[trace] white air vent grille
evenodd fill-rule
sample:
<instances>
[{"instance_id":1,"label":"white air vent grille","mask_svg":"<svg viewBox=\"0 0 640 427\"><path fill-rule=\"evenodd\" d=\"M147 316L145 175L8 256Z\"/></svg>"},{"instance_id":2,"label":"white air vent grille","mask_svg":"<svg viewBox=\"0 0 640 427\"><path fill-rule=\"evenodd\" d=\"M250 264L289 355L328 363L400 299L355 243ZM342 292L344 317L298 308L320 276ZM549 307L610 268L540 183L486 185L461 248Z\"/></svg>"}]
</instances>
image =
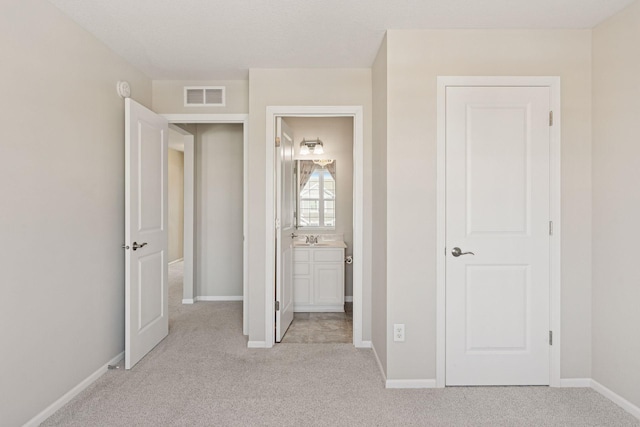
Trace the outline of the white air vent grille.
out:
<instances>
[{"instance_id":1,"label":"white air vent grille","mask_svg":"<svg viewBox=\"0 0 640 427\"><path fill-rule=\"evenodd\" d=\"M210 86L205 87L185 87L184 92L185 106L225 106L225 87L221 86L216 87Z\"/></svg>"}]
</instances>

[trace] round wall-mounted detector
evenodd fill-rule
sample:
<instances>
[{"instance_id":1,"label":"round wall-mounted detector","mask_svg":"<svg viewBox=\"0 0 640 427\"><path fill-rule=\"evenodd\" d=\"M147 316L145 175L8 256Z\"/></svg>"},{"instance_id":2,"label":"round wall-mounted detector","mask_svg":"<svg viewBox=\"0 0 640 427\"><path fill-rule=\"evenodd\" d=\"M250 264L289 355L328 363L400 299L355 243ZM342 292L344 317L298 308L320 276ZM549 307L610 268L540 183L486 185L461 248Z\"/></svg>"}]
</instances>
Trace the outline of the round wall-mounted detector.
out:
<instances>
[{"instance_id":1,"label":"round wall-mounted detector","mask_svg":"<svg viewBox=\"0 0 640 427\"><path fill-rule=\"evenodd\" d=\"M131 94L131 89L129 83L126 81L119 81L117 84L117 92L120 97L125 98L129 98Z\"/></svg>"}]
</instances>

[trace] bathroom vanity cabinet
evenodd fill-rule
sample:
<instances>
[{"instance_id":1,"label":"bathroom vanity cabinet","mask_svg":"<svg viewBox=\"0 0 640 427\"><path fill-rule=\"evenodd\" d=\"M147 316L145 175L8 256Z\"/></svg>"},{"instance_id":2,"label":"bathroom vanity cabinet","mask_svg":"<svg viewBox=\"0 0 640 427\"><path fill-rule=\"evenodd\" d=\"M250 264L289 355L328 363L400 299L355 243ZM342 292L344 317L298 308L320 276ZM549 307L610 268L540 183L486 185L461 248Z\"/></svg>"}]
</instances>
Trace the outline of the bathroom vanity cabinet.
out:
<instances>
[{"instance_id":1,"label":"bathroom vanity cabinet","mask_svg":"<svg viewBox=\"0 0 640 427\"><path fill-rule=\"evenodd\" d=\"M344 312L344 271L345 247L293 247L293 269L294 277L293 281L294 305L294 312Z\"/></svg>"}]
</instances>

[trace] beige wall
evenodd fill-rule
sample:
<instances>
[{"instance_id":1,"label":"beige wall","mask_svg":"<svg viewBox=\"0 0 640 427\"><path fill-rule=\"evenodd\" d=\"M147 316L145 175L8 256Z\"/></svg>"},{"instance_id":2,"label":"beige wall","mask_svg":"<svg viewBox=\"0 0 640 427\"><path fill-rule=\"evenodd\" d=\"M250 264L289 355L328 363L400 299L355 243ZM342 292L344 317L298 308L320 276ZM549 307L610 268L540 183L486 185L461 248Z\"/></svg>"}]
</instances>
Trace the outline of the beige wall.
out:
<instances>
[{"instance_id":1,"label":"beige wall","mask_svg":"<svg viewBox=\"0 0 640 427\"><path fill-rule=\"evenodd\" d=\"M593 65L591 31L469 30L389 31L372 69L305 69L251 70L249 81L157 81L153 83L44 0L6 0L0 4L0 49L7 59L0 68L2 101L0 113L7 124L0 150L0 192L3 196L0 255L4 263L0 314L14 326L3 330L3 346L13 350L0 355L0 412L8 425L22 425L123 350L124 312L122 234L124 226L123 102L114 91L118 79L131 82L133 98L150 107L160 113L251 113L249 169L250 305L250 340L264 341L264 243L265 109L267 105L363 105L365 113L364 340L372 339L389 378L435 378L435 245L435 231L436 77L440 75L559 75L562 79L562 378L591 377L635 404L640 406L639 375L639 275L634 269L633 227L640 212L640 200L630 186L640 181L637 165L640 103L637 82L640 66L635 42L640 38L640 6L638 2L593 30ZM182 89L184 85L226 85L227 107L184 108ZM393 323L406 323L407 342L394 344L388 331ZM593 151L591 144L591 92L593 88ZM242 212L236 216L242 236Z\"/></svg>"},{"instance_id":2,"label":"beige wall","mask_svg":"<svg viewBox=\"0 0 640 427\"><path fill-rule=\"evenodd\" d=\"M640 2L635 2L629 7L596 28L593 34L593 245L593 379L615 392L635 405L640 407L640 271L637 267L638 261L637 223L640 216L640 169L639 165L640 153L640 56L637 51L640 38Z\"/></svg>"},{"instance_id":3,"label":"beige wall","mask_svg":"<svg viewBox=\"0 0 640 427\"><path fill-rule=\"evenodd\" d=\"M196 128L195 151L196 174L195 179L195 265L196 296L243 296L243 124L198 124Z\"/></svg>"},{"instance_id":4,"label":"beige wall","mask_svg":"<svg viewBox=\"0 0 640 427\"><path fill-rule=\"evenodd\" d=\"M168 207L169 213L168 224L169 262L183 259L184 228L184 152L171 149L168 152ZM179 135L177 139L181 140L183 136ZM172 134L177 134L170 131L170 139Z\"/></svg>"},{"instance_id":5,"label":"beige wall","mask_svg":"<svg viewBox=\"0 0 640 427\"><path fill-rule=\"evenodd\" d=\"M388 325L403 322L406 326L406 342L394 343L388 333L388 377L392 379L435 379L436 333L436 250L436 173L436 76L475 75L541 75L560 76L562 80L562 272L562 378L591 377L591 273L588 267L591 263L591 32L587 30L418 30L414 31L387 31L388 62L387 227L387 269Z\"/></svg>"},{"instance_id":6,"label":"beige wall","mask_svg":"<svg viewBox=\"0 0 640 427\"><path fill-rule=\"evenodd\" d=\"M45 0L5 0L0 3L0 50L4 58L0 70L0 115L5 123L0 148L0 193L2 197L0 220L2 275L0 282L0 320L3 350L0 355L0 424L10 426L22 425L124 350L124 256L122 248L124 231L124 102L116 93L117 80L130 81L133 98L149 107L151 102L151 82Z\"/></svg>"},{"instance_id":7,"label":"beige wall","mask_svg":"<svg viewBox=\"0 0 640 427\"><path fill-rule=\"evenodd\" d=\"M387 321L387 107L387 41L385 37L372 68L373 126L372 161L373 168L372 181L372 205L373 209L372 220L372 324L372 344L385 375L387 370L387 336L389 328Z\"/></svg>"},{"instance_id":8,"label":"beige wall","mask_svg":"<svg viewBox=\"0 0 640 427\"><path fill-rule=\"evenodd\" d=\"M248 111L248 80L203 80L194 81L186 80L155 80L152 82L153 98L153 110L160 114L233 114L246 114ZM184 86L225 86L226 94L226 105L223 107L184 107Z\"/></svg>"},{"instance_id":9,"label":"beige wall","mask_svg":"<svg viewBox=\"0 0 640 427\"><path fill-rule=\"evenodd\" d=\"M295 117L288 117L285 122L290 126L295 138L294 145L296 159L334 159L336 166L336 225L335 230L299 229L299 233L310 234L343 234L347 248L345 253L352 256L353 244L353 119L342 117L317 117L313 118ZM319 137L323 141L325 154L321 155L315 155L311 154L302 156L298 153L300 149L299 143L303 138L312 139ZM345 296L353 296L353 265L345 265Z\"/></svg>"},{"instance_id":10,"label":"beige wall","mask_svg":"<svg viewBox=\"0 0 640 427\"><path fill-rule=\"evenodd\" d=\"M362 105L364 110L364 250L363 258L364 272L363 306L364 312L363 339L370 340L370 326L371 216L371 69L251 69L249 80L250 107L249 148L249 317L250 321L249 336L250 341L265 341L265 261L266 257L265 236L266 232L265 224L266 124L266 107L281 105Z\"/></svg>"}]
</instances>

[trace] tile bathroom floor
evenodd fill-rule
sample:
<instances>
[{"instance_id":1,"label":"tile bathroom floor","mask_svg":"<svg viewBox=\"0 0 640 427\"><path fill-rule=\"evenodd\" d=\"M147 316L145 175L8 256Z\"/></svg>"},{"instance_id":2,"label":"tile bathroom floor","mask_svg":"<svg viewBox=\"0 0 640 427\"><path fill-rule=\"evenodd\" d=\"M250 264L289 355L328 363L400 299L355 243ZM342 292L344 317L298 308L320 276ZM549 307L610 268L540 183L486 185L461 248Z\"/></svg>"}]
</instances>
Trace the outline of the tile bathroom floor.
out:
<instances>
[{"instance_id":1,"label":"tile bathroom floor","mask_svg":"<svg viewBox=\"0 0 640 427\"><path fill-rule=\"evenodd\" d=\"M335 313L328 313L320 312L314 313L298 312L294 313L294 318L292 323L282 340L282 343L351 343L353 340L352 335L353 327L351 305L347 303L345 312Z\"/></svg>"}]
</instances>

